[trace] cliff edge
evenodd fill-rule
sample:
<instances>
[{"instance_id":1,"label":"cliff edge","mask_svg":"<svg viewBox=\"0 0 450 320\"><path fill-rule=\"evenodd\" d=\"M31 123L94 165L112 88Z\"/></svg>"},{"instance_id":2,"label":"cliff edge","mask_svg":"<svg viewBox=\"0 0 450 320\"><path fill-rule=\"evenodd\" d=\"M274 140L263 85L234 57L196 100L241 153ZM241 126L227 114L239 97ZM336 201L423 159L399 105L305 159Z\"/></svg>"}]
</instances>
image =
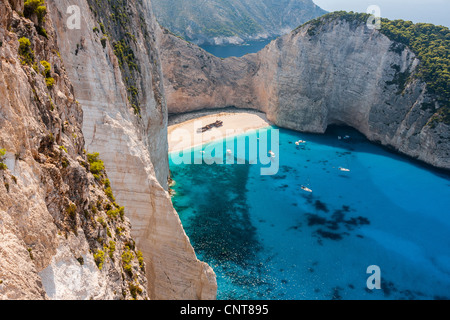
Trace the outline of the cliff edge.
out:
<instances>
[{"instance_id":1,"label":"cliff edge","mask_svg":"<svg viewBox=\"0 0 450 320\"><path fill-rule=\"evenodd\" d=\"M167 193L168 179L167 109L164 93L158 49L154 34L156 23L148 1L116 0L104 2L81 0L0 0L0 124L0 248L0 299L215 299L217 288L215 274L207 264L198 260Z\"/></svg>"}]
</instances>

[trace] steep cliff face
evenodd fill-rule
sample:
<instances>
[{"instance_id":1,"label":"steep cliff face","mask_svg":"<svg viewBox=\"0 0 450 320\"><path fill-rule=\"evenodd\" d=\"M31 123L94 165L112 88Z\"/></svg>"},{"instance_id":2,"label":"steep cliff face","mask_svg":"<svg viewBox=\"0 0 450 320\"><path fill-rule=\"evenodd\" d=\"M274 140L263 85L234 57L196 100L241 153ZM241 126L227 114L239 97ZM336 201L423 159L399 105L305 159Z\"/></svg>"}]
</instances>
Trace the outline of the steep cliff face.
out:
<instances>
[{"instance_id":1,"label":"steep cliff face","mask_svg":"<svg viewBox=\"0 0 450 320\"><path fill-rule=\"evenodd\" d=\"M352 126L367 136L370 140L375 141L440 168L450 168L450 130L444 122L433 126L428 125L439 106L424 108L432 99L427 92L427 85L418 78L408 82L401 80L407 75L414 75L420 62L410 49L391 40L378 31L369 29L363 22L334 19L321 24L315 31L313 25L307 24L272 42L259 53L237 58L219 59L167 33L161 32L162 58L169 113L175 113L212 107L235 106L241 108L252 108L265 112L270 120L278 126L301 131L323 133L330 124L340 124Z\"/></svg>"},{"instance_id":2,"label":"steep cliff face","mask_svg":"<svg viewBox=\"0 0 450 320\"><path fill-rule=\"evenodd\" d=\"M99 152L103 160L117 201L126 208L126 216L130 218L133 236L144 255L149 285L148 290L151 299L215 299L217 287L214 273L208 265L199 261L184 231L167 191L168 175L167 110L164 95L159 55L155 37L156 24L149 1L133 0L115 0L104 2L85 0L48 0L50 11L58 38L59 49L66 66L68 76L73 84L75 94L84 111L83 128L87 152ZM71 15L66 12L70 5L75 5L80 9L81 25L79 29L68 29L67 20Z\"/></svg>"},{"instance_id":3,"label":"steep cliff face","mask_svg":"<svg viewBox=\"0 0 450 320\"><path fill-rule=\"evenodd\" d=\"M211 268L197 259L166 190L168 176L167 111L161 79L160 63L154 37L155 22L148 1L110 1L106 4L95 1L42 1L0 0L0 125L0 299L215 299L217 288L215 275Z\"/></svg>"},{"instance_id":4,"label":"steep cliff face","mask_svg":"<svg viewBox=\"0 0 450 320\"><path fill-rule=\"evenodd\" d=\"M162 51L161 58L163 63L165 90L168 101L169 113L180 113L207 108L230 106L246 107L258 109L256 101L258 99L253 82L255 73L259 68L258 62L253 56L249 55L241 59L235 58L222 59L209 54L197 46L173 36L167 30L163 29L157 32L158 42Z\"/></svg>"},{"instance_id":5,"label":"steep cliff face","mask_svg":"<svg viewBox=\"0 0 450 320\"><path fill-rule=\"evenodd\" d=\"M59 53L51 18L46 12L45 6L41 5L40 11L24 9L24 1L0 0L0 149L6 150L1 154L0 185L0 299L148 299L146 275L131 233L129 220L124 217L115 217L110 214L118 206L105 191L105 185L93 176L84 150L84 137L81 129L82 109L75 99L72 86ZM100 176L106 180L105 172L101 169Z\"/></svg>"}]
</instances>

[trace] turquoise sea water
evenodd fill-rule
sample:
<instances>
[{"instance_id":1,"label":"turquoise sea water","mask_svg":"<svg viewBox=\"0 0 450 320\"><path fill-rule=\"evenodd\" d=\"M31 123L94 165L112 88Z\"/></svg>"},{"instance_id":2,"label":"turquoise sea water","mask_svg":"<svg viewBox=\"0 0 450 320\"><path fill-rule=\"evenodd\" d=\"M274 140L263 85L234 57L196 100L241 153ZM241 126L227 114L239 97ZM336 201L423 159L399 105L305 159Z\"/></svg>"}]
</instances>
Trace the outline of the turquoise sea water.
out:
<instances>
[{"instance_id":1,"label":"turquoise sea water","mask_svg":"<svg viewBox=\"0 0 450 320\"><path fill-rule=\"evenodd\" d=\"M237 57L241 57L247 54L259 52L262 49L268 44L269 44L272 39L268 40L261 40L249 41L243 45L223 45L219 46L215 45L205 45L199 46L204 50L218 57L223 58L231 57L232 56Z\"/></svg>"},{"instance_id":2,"label":"turquoise sea water","mask_svg":"<svg viewBox=\"0 0 450 320\"><path fill-rule=\"evenodd\" d=\"M194 164L176 165L171 161L172 176L175 181L173 201L185 229L200 260L208 262L218 276L218 299L281 299L285 300L316 299L450 299L450 178L371 143L356 131L348 128L332 128L324 135L306 134L280 129L279 172L272 176L261 176L261 164L221 165ZM377 265L381 270L381 289L368 290L366 283L368 278L367 267ZM190 157L203 157L201 150L224 142L215 142L190 151ZM245 142L249 135L261 135L260 131L233 138ZM307 144L299 147L294 143L301 139ZM302 185L311 188L312 193L301 190ZM348 168L350 172L340 171L340 167Z\"/></svg>"}]
</instances>

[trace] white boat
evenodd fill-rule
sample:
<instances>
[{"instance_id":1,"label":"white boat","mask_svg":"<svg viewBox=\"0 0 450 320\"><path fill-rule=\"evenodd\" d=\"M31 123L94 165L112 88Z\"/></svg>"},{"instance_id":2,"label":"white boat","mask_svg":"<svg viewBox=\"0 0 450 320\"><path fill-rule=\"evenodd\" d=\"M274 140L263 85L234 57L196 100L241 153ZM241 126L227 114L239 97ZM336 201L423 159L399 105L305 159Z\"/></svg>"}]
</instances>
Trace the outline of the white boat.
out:
<instances>
[{"instance_id":1,"label":"white boat","mask_svg":"<svg viewBox=\"0 0 450 320\"><path fill-rule=\"evenodd\" d=\"M270 151L268 152L273 159L275 156L276 156L274 152Z\"/></svg>"},{"instance_id":2,"label":"white boat","mask_svg":"<svg viewBox=\"0 0 450 320\"><path fill-rule=\"evenodd\" d=\"M227 151L227 154L231 154L232 152L229 148Z\"/></svg>"},{"instance_id":3,"label":"white boat","mask_svg":"<svg viewBox=\"0 0 450 320\"><path fill-rule=\"evenodd\" d=\"M313 191L311 189L304 186L302 186L301 189L307 192L312 193Z\"/></svg>"},{"instance_id":4,"label":"white boat","mask_svg":"<svg viewBox=\"0 0 450 320\"><path fill-rule=\"evenodd\" d=\"M349 169L340 167L339 170L342 171L346 172L350 172L350 170Z\"/></svg>"}]
</instances>

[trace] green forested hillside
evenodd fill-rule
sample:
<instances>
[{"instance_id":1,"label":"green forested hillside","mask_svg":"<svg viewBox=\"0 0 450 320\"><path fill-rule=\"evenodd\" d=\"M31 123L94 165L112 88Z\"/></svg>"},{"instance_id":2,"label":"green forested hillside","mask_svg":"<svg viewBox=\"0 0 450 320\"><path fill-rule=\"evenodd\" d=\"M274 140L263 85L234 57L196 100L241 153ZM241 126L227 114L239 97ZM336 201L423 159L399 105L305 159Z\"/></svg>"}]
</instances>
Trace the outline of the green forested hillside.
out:
<instances>
[{"instance_id":1,"label":"green forested hillside","mask_svg":"<svg viewBox=\"0 0 450 320\"><path fill-rule=\"evenodd\" d=\"M174 33L190 41L200 44L205 41L210 41L215 37L237 37L244 40L250 39L258 35L266 35L270 37L278 36L291 30L300 24L327 13L314 4L312 0L183 0L152 0L153 9L160 24Z\"/></svg>"}]
</instances>

